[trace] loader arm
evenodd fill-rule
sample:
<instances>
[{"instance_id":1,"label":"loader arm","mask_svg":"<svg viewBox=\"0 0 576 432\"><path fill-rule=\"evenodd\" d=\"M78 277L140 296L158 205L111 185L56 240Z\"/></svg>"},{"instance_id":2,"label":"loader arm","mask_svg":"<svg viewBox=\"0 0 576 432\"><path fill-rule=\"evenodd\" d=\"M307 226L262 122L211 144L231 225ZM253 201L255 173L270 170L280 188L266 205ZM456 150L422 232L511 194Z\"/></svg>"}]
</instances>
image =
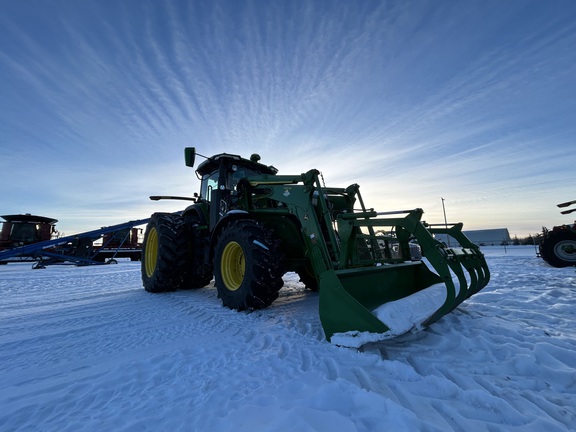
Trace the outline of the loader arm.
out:
<instances>
[{"instance_id":1,"label":"loader arm","mask_svg":"<svg viewBox=\"0 0 576 432\"><path fill-rule=\"evenodd\" d=\"M329 210L323 199L313 200L314 192L318 190L318 170L311 170L298 176L260 176L256 178L248 178L241 189L241 194L239 200L241 208L250 208L253 215L269 221L272 225L279 215L290 216L298 222L304 253L311 263L314 273L317 277L326 270L338 265L335 261L338 257L338 240L330 220ZM277 205L273 208L254 208L253 201L264 197Z\"/></svg>"}]
</instances>

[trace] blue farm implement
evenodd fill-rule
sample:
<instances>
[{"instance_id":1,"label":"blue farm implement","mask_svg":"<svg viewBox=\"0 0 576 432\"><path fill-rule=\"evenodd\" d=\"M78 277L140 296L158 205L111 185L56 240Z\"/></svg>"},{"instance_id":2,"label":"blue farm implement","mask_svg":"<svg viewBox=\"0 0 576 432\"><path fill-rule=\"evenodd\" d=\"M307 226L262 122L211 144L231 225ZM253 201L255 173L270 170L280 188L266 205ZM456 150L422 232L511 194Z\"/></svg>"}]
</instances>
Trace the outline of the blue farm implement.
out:
<instances>
[{"instance_id":1,"label":"blue farm implement","mask_svg":"<svg viewBox=\"0 0 576 432\"><path fill-rule=\"evenodd\" d=\"M47 265L68 263L79 265L90 265L112 263L116 262L116 258L128 258L139 261L141 253L141 246L138 240L138 231L137 226L148 223L149 219L135 220L69 236L50 238L57 233L55 227L56 219L27 214L2 216L4 220L0 245L0 264L6 264L10 262L31 261L35 262L33 268L42 268ZM101 244L94 243L101 240Z\"/></svg>"}]
</instances>

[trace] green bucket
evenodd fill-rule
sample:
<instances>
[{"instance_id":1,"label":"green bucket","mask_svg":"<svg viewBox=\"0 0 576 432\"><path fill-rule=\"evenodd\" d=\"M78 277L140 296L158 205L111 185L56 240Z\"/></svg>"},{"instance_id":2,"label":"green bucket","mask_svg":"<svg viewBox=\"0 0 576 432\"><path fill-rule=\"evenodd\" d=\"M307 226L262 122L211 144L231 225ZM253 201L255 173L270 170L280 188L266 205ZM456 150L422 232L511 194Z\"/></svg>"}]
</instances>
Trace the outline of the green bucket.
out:
<instances>
[{"instance_id":1,"label":"green bucket","mask_svg":"<svg viewBox=\"0 0 576 432\"><path fill-rule=\"evenodd\" d=\"M430 271L422 261L389 265L383 265L341 270L327 270L320 275L320 297L319 314L324 331L328 340L335 334L351 332L356 333L361 333L365 332L382 334L383 339L388 335L395 336L389 325L379 319L376 315L375 311L384 304L395 302L408 297L436 284L444 284L444 280L436 274ZM443 301L440 308L444 308L447 301ZM431 311L431 315L437 312L438 307Z\"/></svg>"}]
</instances>

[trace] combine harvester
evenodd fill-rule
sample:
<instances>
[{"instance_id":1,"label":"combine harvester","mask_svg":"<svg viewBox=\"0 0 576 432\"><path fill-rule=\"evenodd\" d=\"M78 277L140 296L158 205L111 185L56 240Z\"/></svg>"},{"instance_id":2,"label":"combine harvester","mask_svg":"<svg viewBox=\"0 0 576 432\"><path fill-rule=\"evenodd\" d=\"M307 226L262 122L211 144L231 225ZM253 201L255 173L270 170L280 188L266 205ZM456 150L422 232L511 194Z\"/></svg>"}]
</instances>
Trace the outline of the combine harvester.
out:
<instances>
[{"instance_id":1,"label":"combine harvester","mask_svg":"<svg viewBox=\"0 0 576 432\"><path fill-rule=\"evenodd\" d=\"M365 206L356 183L346 188L328 187L320 182L321 175L315 168L299 175L277 175L277 168L259 163L260 157L255 154L249 159L225 153L206 158L195 170L201 180L200 193L191 198L152 195L151 199L184 199L195 201L180 213L154 213L147 226L143 244L142 275L144 289L153 293L204 287L214 278L216 288L224 306L237 310L253 310L267 307L276 299L283 284L282 276L289 271L296 272L307 288L319 292L319 315L327 339L338 345L355 346L392 337L427 326L451 311L467 298L481 290L489 282L489 272L483 253L462 232L462 224L431 226L421 221L422 209L380 212ZM417 240L425 259L412 261L409 244ZM434 234L448 234L460 247L448 247L434 238ZM196 155L195 148L185 148L186 165L193 168Z\"/></svg>"},{"instance_id":2,"label":"combine harvester","mask_svg":"<svg viewBox=\"0 0 576 432\"><path fill-rule=\"evenodd\" d=\"M141 255L141 246L138 240L138 230L136 226L148 223L149 219L136 220L91 231L64 237L51 238L58 234L55 228L57 220L41 216L27 214L23 215L9 215L1 216L4 220L0 238L0 264L6 264L10 262L34 261L33 269L44 268L46 265L68 263L79 265L89 265L115 263L117 258L129 258L133 260L139 260ZM102 245L98 246L93 243L102 238Z\"/></svg>"}]
</instances>

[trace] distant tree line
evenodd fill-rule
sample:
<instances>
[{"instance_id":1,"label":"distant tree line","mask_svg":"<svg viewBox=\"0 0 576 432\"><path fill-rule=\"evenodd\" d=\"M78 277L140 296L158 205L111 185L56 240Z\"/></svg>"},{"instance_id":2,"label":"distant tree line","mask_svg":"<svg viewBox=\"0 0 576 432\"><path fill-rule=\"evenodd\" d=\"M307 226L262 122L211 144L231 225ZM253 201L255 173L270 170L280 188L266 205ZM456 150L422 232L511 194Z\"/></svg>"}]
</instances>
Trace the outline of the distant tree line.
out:
<instances>
[{"instance_id":1,"label":"distant tree line","mask_svg":"<svg viewBox=\"0 0 576 432\"><path fill-rule=\"evenodd\" d=\"M512 245L539 245L543 237L539 234L534 236L530 235L526 237L522 237L514 236L511 242Z\"/></svg>"}]
</instances>

